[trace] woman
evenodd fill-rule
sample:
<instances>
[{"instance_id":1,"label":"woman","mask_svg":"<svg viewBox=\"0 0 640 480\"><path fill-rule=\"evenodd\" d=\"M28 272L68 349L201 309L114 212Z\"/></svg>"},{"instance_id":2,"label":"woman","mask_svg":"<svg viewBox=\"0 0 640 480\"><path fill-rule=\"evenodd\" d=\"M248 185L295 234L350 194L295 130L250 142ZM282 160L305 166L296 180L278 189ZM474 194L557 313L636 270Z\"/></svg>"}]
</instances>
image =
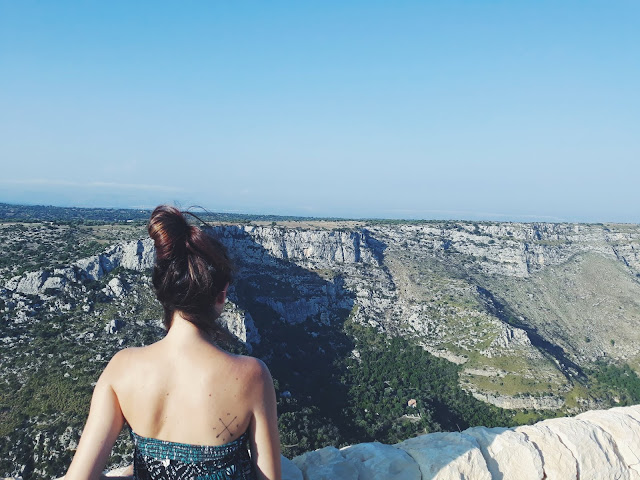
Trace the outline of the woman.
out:
<instances>
[{"instance_id":1,"label":"woman","mask_svg":"<svg viewBox=\"0 0 640 480\"><path fill-rule=\"evenodd\" d=\"M153 211L148 227L150 237L155 241L156 257L152 280L157 297L164 309L164 322L168 332L162 340L147 347L124 349L112 358L95 386L89 416L74 458L65 479L98 479L125 420L131 429L135 446L133 478L266 479L280 479L280 449L277 425L275 392L269 371L261 361L255 358L233 355L219 348L214 341L216 334L215 320L222 312L231 275L231 265L223 246L200 229L188 224L182 212L171 206L159 206Z\"/></svg>"}]
</instances>

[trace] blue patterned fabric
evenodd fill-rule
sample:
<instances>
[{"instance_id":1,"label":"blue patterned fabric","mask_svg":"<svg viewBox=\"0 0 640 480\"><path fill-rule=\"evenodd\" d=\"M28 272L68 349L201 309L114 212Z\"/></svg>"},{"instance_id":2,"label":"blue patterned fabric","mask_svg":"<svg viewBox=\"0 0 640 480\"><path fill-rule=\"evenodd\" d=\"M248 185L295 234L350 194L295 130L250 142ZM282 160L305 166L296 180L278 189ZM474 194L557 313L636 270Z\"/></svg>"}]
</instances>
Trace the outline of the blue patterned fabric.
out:
<instances>
[{"instance_id":1,"label":"blue patterned fabric","mask_svg":"<svg viewBox=\"0 0 640 480\"><path fill-rule=\"evenodd\" d=\"M134 480L164 479L169 480L256 480L256 475L249 454L247 441L248 433L244 433L234 441L218 446L200 446L166 441L140 436L131 431L131 435L135 446L134 459Z\"/></svg>"}]
</instances>

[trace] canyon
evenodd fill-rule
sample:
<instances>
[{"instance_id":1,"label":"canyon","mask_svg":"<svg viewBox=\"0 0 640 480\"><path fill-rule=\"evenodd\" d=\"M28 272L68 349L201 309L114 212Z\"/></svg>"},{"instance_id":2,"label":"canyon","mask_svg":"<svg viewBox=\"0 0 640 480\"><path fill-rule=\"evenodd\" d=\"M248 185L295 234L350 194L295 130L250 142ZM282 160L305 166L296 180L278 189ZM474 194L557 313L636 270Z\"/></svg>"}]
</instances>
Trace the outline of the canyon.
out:
<instances>
[{"instance_id":1,"label":"canyon","mask_svg":"<svg viewBox=\"0 0 640 480\"><path fill-rule=\"evenodd\" d=\"M277 372L279 408L301 415L318 402L302 370L291 365L303 349L330 363L335 360L356 366L365 352L354 339L363 328L382 338L401 338L456 369L461 392L527 421L538 415L569 415L631 403L634 397L595 380L602 365L624 366L634 376L640 369L640 227L633 225L458 222L317 222L220 224L209 231L227 246L236 264L235 280L221 322L237 341L239 351L258 355ZM6 420L2 446L5 475L43 477L60 472L45 465L65 462L76 443L87 398L96 375L115 351L126 346L149 343L162 336L160 312L148 283L154 255L153 246L140 229L126 239L102 246L97 253L14 275L9 268L0 272L1 353L6 360L0 369L2 418ZM404 439L405 445L436 445L449 440L466 445L477 442L467 450L493 468L482 447L490 436L520 445L527 427L501 431L473 426L461 433L447 433L443 430ZM350 456L335 444L295 462L301 465L330 463ZM415 411L405 405L394 424L410 426L412 415L435 415L433 407ZM394 446L364 442L350 447L354 457ZM125 439L114 454L113 467L126 462L129 446ZM8 246L24 240L24 233L4 228L3 237ZM56 396L59 389L79 399L64 406ZM387 378L381 389L410 392ZM34 232L60 229L61 225L30 225ZM340 371L327 381L327 388L340 388ZM57 380L56 390L45 385L44 375ZM362 417L372 419L385 412L365 412Z\"/></svg>"}]
</instances>

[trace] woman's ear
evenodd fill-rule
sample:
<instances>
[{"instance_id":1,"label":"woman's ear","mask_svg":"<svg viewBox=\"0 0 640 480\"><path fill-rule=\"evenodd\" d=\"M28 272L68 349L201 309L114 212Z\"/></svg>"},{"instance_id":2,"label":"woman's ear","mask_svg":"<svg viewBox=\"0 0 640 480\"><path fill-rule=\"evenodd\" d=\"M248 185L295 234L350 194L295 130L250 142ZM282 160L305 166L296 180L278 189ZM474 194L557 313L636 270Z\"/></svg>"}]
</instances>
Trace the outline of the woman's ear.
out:
<instances>
[{"instance_id":1,"label":"woman's ear","mask_svg":"<svg viewBox=\"0 0 640 480\"><path fill-rule=\"evenodd\" d=\"M216 304L219 305L224 305L224 304L226 300L228 287L229 287L229 283L227 283L222 291L219 292L216 298Z\"/></svg>"}]
</instances>

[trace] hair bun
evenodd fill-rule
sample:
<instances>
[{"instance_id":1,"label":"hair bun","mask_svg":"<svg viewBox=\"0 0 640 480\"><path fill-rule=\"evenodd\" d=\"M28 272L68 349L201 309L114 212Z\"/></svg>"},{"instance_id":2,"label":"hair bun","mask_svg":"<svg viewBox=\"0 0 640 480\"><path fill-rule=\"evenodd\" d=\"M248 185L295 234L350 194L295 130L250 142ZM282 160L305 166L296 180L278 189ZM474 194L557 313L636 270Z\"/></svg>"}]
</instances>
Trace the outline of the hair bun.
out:
<instances>
[{"instance_id":1,"label":"hair bun","mask_svg":"<svg viewBox=\"0 0 640 480\"><path fill-rule=\"evenodd\" d=\"M160 205L154 209L149 222L148 227L149 236L154 240L156 252L156 257L157 261L167 260L186 253L186 243L191 232L191 228L181 211L175 207L167 205Z\"/></svg>"},{"instance_id":2,"label":"hair bun","mask_svg":"<svg viewBox=\"0 0 640 480\"><path fill-rule=\"evenodd\" d=\"M149 235L154 241L156 249L156 257L152 277L152 283L157 297L164 309L164 322L167 329L171 326L175 312L179 311L182 317L204 331L214 334L217 330L216 325L213 321L221 313L216 307L219 297L231 280L232 272L232 265L225 248L220 242L198 227L188 223L184 214L200 219L195 215L167 205L160 205L152 213L148 226Z\"/></svg>"}]
</instances>

